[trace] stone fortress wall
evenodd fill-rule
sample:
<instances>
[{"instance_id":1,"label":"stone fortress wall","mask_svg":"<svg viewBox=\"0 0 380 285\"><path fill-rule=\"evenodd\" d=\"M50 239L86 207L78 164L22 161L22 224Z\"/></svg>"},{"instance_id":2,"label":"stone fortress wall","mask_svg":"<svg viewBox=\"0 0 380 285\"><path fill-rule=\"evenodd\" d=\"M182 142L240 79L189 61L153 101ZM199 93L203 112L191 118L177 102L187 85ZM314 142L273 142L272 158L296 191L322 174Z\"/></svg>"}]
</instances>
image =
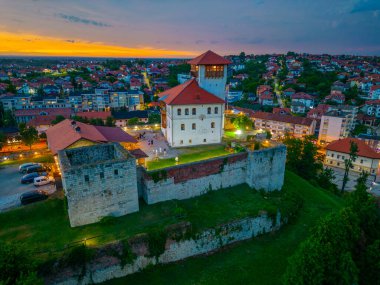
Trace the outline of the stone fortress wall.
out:
<instances>
[{"instance_id":1,"label":"stone fortress wall","mask_svg":"<svg viewBox=\"0 0 380 285\"><path fill-rule=\"evenodd\" d=\"M68 204L68 211L71 227L97 222L102 218L106 216L122 216L139 210L136 171L136 159L131 155L120 144L101 144L93 146L62 150L58 153L64 191L66 195Z\"/></svg>"},{"instance_id":2,"label":"stone fortress wall","mask_svg":"<svg viewBox=\"0 0 380 285\"><path fill-rule=\"evenodd\" d=\"M143 168L138 168L138 183L140 196L143 197L147 204L153 204L159 202L176 199L182 200L201 195L211 191L247 183L250 187L267 191L281 190L284 180L286 153L286 147L282 145L275 147L261 150L244 152L193 163L184 164L155 171L147 171Z\"/></svg>"},{"instance_id":3,"label":"stone fortress wall","mask_svg":"<svg viewBox=\"0 0 380 285\"><path fill-rule=\"evenodd\" d=\"M270 191L281 190L284 180L286 153L286 147L282 145L260 150L244 152L152 171L148 171L144 168L136 166L136 159L120 145L116 143L108 143L94 146L63 150L58 153L62 176L63 185L68 203L68 209L71 226L78 226L97 222L102 218L108 216L121 216L139 210L138 198L142 197L148 205L164 201L176 199L180 200L202 195L211 191L247 183L251 187L259 190Z\"/></svg>"}]
</instances>

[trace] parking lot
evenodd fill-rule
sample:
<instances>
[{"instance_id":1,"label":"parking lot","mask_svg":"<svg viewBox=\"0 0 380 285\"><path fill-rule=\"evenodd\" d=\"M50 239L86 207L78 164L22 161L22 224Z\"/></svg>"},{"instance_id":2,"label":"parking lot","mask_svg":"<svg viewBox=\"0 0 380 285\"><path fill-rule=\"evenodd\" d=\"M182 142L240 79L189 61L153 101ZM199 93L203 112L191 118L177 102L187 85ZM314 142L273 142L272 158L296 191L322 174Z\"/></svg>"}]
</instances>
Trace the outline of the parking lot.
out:
<instances>
[{"instance_id":1,"label":"parking lot","mask_svg":"<svg viewBox=\"0 0 380 285\"><path fill-rule=\"evenodd\" d=\"M21 179L23 175L19 173L18 169L19 165L13 165L0 168L0 212L8 209L20 206L20 195L26 192L38 189L43 190L51 194L55 191L55 184L50 184L39 187L34 187L33 183L29 184L21 184Z\"/></svg>"}]
</instances>

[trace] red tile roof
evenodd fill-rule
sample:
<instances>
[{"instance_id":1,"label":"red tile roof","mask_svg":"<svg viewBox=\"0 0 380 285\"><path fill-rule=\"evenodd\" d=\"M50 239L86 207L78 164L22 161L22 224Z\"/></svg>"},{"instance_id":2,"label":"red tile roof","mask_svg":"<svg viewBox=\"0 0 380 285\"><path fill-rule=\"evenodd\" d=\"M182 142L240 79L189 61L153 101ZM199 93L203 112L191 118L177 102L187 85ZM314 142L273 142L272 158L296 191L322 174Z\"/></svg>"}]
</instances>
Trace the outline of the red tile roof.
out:
<instances>
[{"instance_id":1,"label":"red tile roof","mask_svg":"<svg viewBox=\"0 0 380 285\"><path fill-rule=\"evenodd\" d=\"M28 122L27 123L28 126L33 126L35 127L43 125L52 125L52 123L51 122L56 119L56 116L54 115L49 115L43 116L39 115L35 117Z\"/></svg>"},{"instance_id":2,"label":"red tile roof","mask_svg":"<svg viewBox=\"0 0 380 285\"><path fill-rule=\"evenodd\" d=\"M202 104L225 104L224 100L221 99L215 95L199 87L198 83L194 77L193 79L186 81L186 82L175 87L162 92L158 95L161 101L165 102L168 105L179 105Z\"/></svg>"},{"instance_id":3,"label":"red tile roof","mask_svg":"<svg viewBox=\"0 0 380 285\"><path fill-rule=\"evenodd\" d=\"M289 116L291 115L285 116L281 114L276 114L265 112L259 112L261 111L257 112L252 116L254 119L258 119L276 121L283 122L292 124L296 124L301 125L310 126L314 120L310 118L301 117Z\"/></svg>"},{"instance_id":4,"label":"red tile roof","mask_svg":"<svg viewBox=\"0 0 380 285\"><path fill-rule=\"evenodd\" d=\"M76 122L76 126L80 127L80 132L76 132L72 125L72 120L67 119L51 127L46 131L49 149L55 154L60 150L65 149L79 140L83 139L98 143L115 142L119 142L136 143L137 140L119 128L114 127L92 126L94 125L85 124L80 122Z\"/></svg>"},{"instance_id":5,"label":"red tile roof","mask_svg":"<svg viewBox=\"0 0 380 285\"><path fill-rule=\"evenodd\" d=\"M27 109L15 110L15 112L14 112L16 117L21 116L36 116L42 114L40 113L45 113L49 115L55 115L53 116L61 115L67 118L70 117L71 113L71 108L37 108L35 109Z\"/></svg>"},{"instance_id":6,"label":"red tile roof","mask_svg":"<svg viewBox=\"0 0 380 285\"><path fill-rule=\"evenodd\" d=\"M208 51L193 59L187 62L190 64L197 65L210 65L223 64L223 65L227 64L231 64L231 61L230 61L219 55L210 50L208 50Z\"/></svg>"},{"instance_id":7,"label":"red tile roof","mask_svg":"<svg viewBox=\"0 0 380 285\"><path fill-rule=\"evenodd\" d=\"M111 111L105 111L103 112L99 111L96 111L92 112L79 112L74 115L84 118L91 119L100 119L105 120L108 118L106 117L111 117Z\"/></svg>"},{"instance_id":8,"label":"red tile roof","mask_svg":"<svg viewBox=\"0 0 380 285\"><path fill-rule=\"evenodd\" d=\"M331 142L326 148L328 150L345 153L349 154L350 152L351 141L355 142L358 146L358 156L366 157L376 159L380 159L380 154L375 151L362 140L354 138L344 138L346 139L342 139Z\"/></svg>"}]
</instances>

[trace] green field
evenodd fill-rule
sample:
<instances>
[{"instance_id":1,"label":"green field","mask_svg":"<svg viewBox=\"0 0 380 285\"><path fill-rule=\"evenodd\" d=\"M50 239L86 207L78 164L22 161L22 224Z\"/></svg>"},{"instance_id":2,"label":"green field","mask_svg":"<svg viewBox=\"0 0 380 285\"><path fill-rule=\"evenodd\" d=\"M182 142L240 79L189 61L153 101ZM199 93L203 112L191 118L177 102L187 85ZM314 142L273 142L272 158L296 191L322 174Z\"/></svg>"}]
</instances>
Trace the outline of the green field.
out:
<instances>
[{"instance_id":1,"label":"green field","mask_svg":"<svg viewBox=\"0 0 380 285\"><path fill-rule=\"evenodd\" d=\"M43 155L39 155L34 157L21 159L15 160L8 160L0 162L0 167L5 166L7 166L17 164L22 164L28 162L50 163L54 163L54 159L52 154L45 154Z\"/></svg>"},{"instance_id":2,"label":"green field","mask_svg":"<svg viewBox=\"0 0 380 285\"><path fill-rule=\"evenodd\" d=\"M109 281L106 285L137 284L263 284L281 284L281 277L285 271L288 257L292 255L298 246L308 235L311 228L316 224L318 220L329 212L337 210L343 206L343 200L323 190L314 187L307 182L291 172L286 173L284 190L299 193L304 200L304 205L298 218L292 223L283 227L279 232L262 236L248 241L242 242L212 255L191 258L182 262L154 267L126 277Z\"/></svg>"},{"instance_id":3,"label":"green field","mask_svg":"<svg viewBox=\"0 0 380 285\"><path fill-rule=\"evenodd\" d=\"M251 190L246 184L211 192L199 197L180 201L170 201L149 205L140 202L140 212L86 226L71 228L66 211L65 201L61 199L51 199L0 214L0 242L8 242L17 241L22 242L30 249L36 252L42 262L50 257L50 252L55 252L58 257L64 248L86 239L89 246L96 246L156 229L161 229L165 226L183 221L188 221L192 223L192 228L198 231L218 225L229 221L248 216L257 216L262 209L275 213L280 198L278 194L266 200L259 192Z\"/></svg>"},{"instance_id":4,"label":"green field","mask_svg":"<svg viewBox=\"0 0 380 285\"><path fill-rule=\"evenodd\" d=\"M226 150L224 145L212 145L210 146L204 146L188 148L178 149L182 153L178 155L179 160L176 164L175 158L161 159L157 161L147 161L147 170L154 170L168 167L173 166L179 164L183 164L212 158L230 154L230 152Z\"/></svg>"}]
</instances>

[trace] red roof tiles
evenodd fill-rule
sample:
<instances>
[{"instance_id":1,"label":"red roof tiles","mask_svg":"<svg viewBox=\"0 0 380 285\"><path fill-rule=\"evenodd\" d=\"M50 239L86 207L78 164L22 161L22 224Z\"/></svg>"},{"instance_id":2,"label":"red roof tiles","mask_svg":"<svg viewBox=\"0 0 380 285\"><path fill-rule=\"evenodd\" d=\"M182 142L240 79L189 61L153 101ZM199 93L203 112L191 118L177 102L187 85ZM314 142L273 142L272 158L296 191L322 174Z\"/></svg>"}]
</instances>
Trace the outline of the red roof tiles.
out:
<instances>
[{"instance_id":1,"label":"red roof tiles","mask_svg":"<svg viewBox=\"0 0 380 285\"><path fill-rule=\"evenodd\" d=\"M231 61L230 61L219 55L210 50L208 50L208 51L193 59L187 62L190 64L195 65L212 65L223 64L223 65L227 64L231 64Z\"/></svg>"},{"instance_id":2,"label":"red roof tiles","mask_svg":"<svg viewBox=\"0 0 380 285\"><path fill-rule=\"evenodd\" d=\"M345 153L349 154L350 152L351 141L355 142L358 146L358 156L366 157L376 159L380 159L380 153L375 152L374 150L363 141L359 139L353 138L344 138L346 139L342 139L331 142L326 148L328 150Z\"/></svg>"},{"instance_id":3,"label":"red roof tiles","mask_svg":"<svg viewBox=\"0 0 380 285\"><path fill-rule=\"evenodd\" d=\"M48 145L53 154L56 154L58 151L66 148L78 141L78 140L83 139L98 143L115 142L119 142L136 143L137 140L119 128L114 127L92 126L94 125L85 124L80 122L76 122L76 126L80 128L79 132L76 131L72 125L72 120L67 119L51 127L46 131L48 143Z\"/></svg>"},{"instance_id":4,"label":"red roof tiles","mask_svg":"<svg viewBox=\"0 0 380 285\"><path fill-rule=\"evenodd\" d=\"M313 123L314 120L310 118L301 117L289 116L285 116L281 114L275 114L266 112L262 112L260 111L255 113L252 117L255 119L259 119L266 120L276 121L294 124L309 126Z\"/></svg>"},{"instance_id":5,"label":"red roof tiles","mask_svg":"<svg viewBox=\"0 0 380 285\"><path fill-rule=\"evenodd\" d=\"M186 81L186 82L175 87L162 92L158 95L161 101L165 102L168 105L179 105L202 104L225 104L224 100L221 99L215 95L199 87L198 83L194 77L193 79Z\"/></svg>"}]
</instances>

